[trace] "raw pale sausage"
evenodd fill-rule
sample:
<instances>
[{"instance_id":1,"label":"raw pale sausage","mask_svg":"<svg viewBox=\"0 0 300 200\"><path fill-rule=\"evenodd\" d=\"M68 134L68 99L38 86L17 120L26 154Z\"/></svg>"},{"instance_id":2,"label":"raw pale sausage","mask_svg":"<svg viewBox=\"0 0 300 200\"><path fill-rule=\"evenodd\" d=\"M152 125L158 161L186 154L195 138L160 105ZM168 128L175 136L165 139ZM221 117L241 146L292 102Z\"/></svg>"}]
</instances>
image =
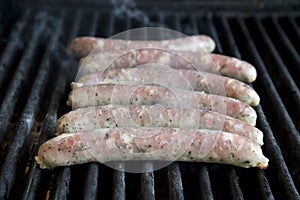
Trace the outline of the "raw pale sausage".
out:
<instances>
[{"instance_id":1,"label":"raw pale sausage","mask_svg":"<svg viewBox=\"0 0 300 200\"><path fill-rule=\"evenodd\" d=\"M263 143L263 133L258 129L242 121L216 112L193 109L181 109L161 106L157 105L147 106L101 106L82 108L77 109L62 116L57 120L56 126L58 134L67 133L71 133L85 131L91 131L96 129L105 128L128 127L160 127L183 128L193 128L217 130L234 133L248 138L253 142L262 145Z\"/></svg>"},{"instance_id":2,"label":"raw pale sausage","mask_svg":"<svg viewBox=\"0 0 300 200\"><path fill-rule=\"evenodd\" d=\"M86 85L93 85L106 83L135 85L153 83L159 83L168 87L198 91L203 91L210 94L214 94L236 98L252 106L256 106L259 104L260 98L253 88L246 84L238 80L210 73L191 70L177 70L165 67L155 64L148 64L142 67L126 69L120 69L106 70L101 72L85 75L76 82L72 84L75 87Z\"/></svg>"},{"instance_id":3,"label":"raw pale sausage","mask_svg":"<svg viewBox=\"0 0 300 200\"><path fill-rule=\"evenodd\" d=\"M151 85L136 86L108 84L101 84L99 85L85 86L73 89L69 96L67 103L67 105L72 106L74 109L83 107L109 105L109 104L118 105L148 105L159 104L170 107L185 108L191 108L216 111L244 121L252 125L255 125L257 116L255 110L247 104L235 99L211 94L207 94L200 92L195 92L178 89L172 89Z\"/></svg>"},{"instance_id":4,"label":"raw pale sausage","mask_svg":"<svg viewBox=\"0 0 300 200\"><path fill-rule=\"evenodd\" d=\"M84 132L80 132L71 134L63 134L49 140L40 147L38 154L35 158L42 168L51 168L59 166L66 166L90 162L97 162L104 163L110 161L145 160L180 161L205 162L229 164L245 168L252 167L258 167L264 170L268 165L268 160L263 154L259 145L252 143L249 139L242 136L226 132L201 129L143 128L118 128L114 129L102 129Z\"/></svg>"},{"instance_id":5,"label":"raw pale sausage","mask_svg":"<svg viewBox=\"0 0 300 200\"><path fill-rule=\"evenodd\" d=\"M176 69L185 69L208 72L222 75L240 80L246 82L252 82L256 79L257 75L256 69L250 64L244 61L235 58L222 55L193 52L185 52L161 50L162 49L145 48L147 49L136 49L125 52L115 52L117 51L110 52L92 53L80 60L80 76L91 73L102 71L108 68L112 69L121 68L133 68L144 64L151 63L166 65Z\"/></svg>"},{"instance_id":6,"label":"raw pale sausage","mask_svg":"<svg viewBox=\"0 0 300 200\"><path fill-rule=\"evenodd\" d=\"M169 50L180 51L206 52L212 52L215 48L215 43L211 37L204 35L193 35L195 36L182 37L182 38L166 40L148 41L129 40L115 39L100 38L90 37L79 37L70 42L68 48L71 54L75 57L79 58L88 55L92 51L96 52L111 51L121 51L119 50L125 51L134 49L147 48L156 48Z\"/></svg>"}]
</instances>

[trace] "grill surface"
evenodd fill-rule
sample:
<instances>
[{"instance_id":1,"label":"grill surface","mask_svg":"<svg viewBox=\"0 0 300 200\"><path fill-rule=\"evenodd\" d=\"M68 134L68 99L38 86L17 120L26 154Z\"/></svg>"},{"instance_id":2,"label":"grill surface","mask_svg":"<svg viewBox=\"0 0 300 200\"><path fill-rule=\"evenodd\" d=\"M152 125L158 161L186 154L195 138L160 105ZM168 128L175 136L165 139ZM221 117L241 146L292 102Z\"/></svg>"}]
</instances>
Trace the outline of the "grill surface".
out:
<instances>
[{"instance_id":1,"label":"grill surface","mask_svg":"<svg viewBox=\"0 0 300 200\"><path fill-rule=\"evenodd\" d=\"M299 199L300 181L300 142L299 138L300 120L300 94L299 89L300 59L299 55L300 43L300 12L245 14L228 12L220 12L216 14L205 12L190 14L182 12L112 12L108 10L71 10L49 9L45 10L27 9L22 12L17 20L12 23L7 23L3 28L0 49L0 121L0 161L1 165L0 184L0 199L155 199ZM176 30L189 35L201 33L211 35L217 43L216 53L237 57L252 63L258 70L258 79L252 85L261 97L261 105L256 108L259 117L257 126L265 133L263 151L270 161L268 170L244 169L224 165L176 162L165 168L151 173L133 174L116 171L98 163L85 164L71 167L57 168L51 171L39 169L34 159L40 144L52 137L55 131L55 123L57 118L68 111L65 102L70 89L69 82L76 77L76 62L66 55L66 44L73 38L86 35L108 37L122 31L143 26L160 26ZM144 166L151 169L151 162ZM123 162L118 166L122 168Z\"/></svg>"}]
</instances>

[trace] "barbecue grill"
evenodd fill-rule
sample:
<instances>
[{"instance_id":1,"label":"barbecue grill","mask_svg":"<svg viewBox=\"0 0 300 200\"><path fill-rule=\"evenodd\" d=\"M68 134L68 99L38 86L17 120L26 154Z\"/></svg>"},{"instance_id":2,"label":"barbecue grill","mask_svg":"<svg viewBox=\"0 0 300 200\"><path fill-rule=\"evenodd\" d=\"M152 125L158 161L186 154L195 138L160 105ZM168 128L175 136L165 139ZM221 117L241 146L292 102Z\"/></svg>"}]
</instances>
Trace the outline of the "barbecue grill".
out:
<instances>
[{"instance_id":1,"label":"barbecue grill","mask_svg":"<svg viewBox=\"0 0 300 200\"><path fill-rule=\"evenodd\" d=\"M299 3L291 1L274 3L249 1L235 2L191 2L180 1L173 3L132 1L104 3L93 1L87 3L64 1L32 1L11 3L7 1L3 3L3 11L1 16L0 69L0 169L0 199L175 199L300 199L300 135L300 78L300 20ZM258 72L258 78L252 85L261 97L261 103L256 109L258 116L257 127L264 132L264 153L270 160L268 170L250 169L214 164L174 162L167 167L153 172L143 173L128 173L112 169L102 164L94 163L65 167L60 167L53 170L41 170L34 159L40 144L54 136L56 118L69 111L65 103L70 90L69 83L76 78L77 62L68 56L66 49L67 43L77 36L91 36L108 37L125 30L146 26L156 26L169 28L188 35L201 33L210 35L217 43L216 53L237 57L253 64ZM145 168L151 168L151 163L146 163Z\"/></svg>"}]
</instances>

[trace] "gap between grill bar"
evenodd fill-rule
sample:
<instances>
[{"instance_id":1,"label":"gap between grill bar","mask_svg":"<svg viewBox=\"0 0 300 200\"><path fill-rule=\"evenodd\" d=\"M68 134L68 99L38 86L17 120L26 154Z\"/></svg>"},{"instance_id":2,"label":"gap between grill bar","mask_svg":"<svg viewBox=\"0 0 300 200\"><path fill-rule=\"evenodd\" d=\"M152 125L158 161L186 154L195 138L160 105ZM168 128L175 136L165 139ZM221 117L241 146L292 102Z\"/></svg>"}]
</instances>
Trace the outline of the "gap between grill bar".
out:
<instances>
[{"instance_id":1,"label":"gap between grill bar","mask_svg":"<svg viewBox=\"0 0 300 200\"><path fill-rule=\"evenodd\" d=\"M270 158L274 163L275 168L277 168L279 179L283 181L284 191L286 192L290 199L292 199L299 196L299 195L293 181L289 172L282 154L280 149L277 143L270 126L266 118L262 108L259 104L256 108L258 115L258 121L262 130L264 134L265 140L266 141L265 146L266 149L269 154ZM278 94L268 74L260 56L259 55L257 50L245 24L243 20L238 16L237 20L239 24L242 31L243 35L248 41L247 48L254 58L254 63L257 68L260 75L264 81L263 82L270 90L277 99L277 101L280 101Z\"/></svg>"},{"instance_id":2,"label":"gap between grill bar","mask_svg":"<svg viewBox=\"0 0 300 200\"><path fill-rule=\"evenodd\" d=\"M45 16L37 15L35 22L38 27L39 28L35 29L30 40L30 42L22 57L21 61L12 78L13 81L9 84L7 91L1 105L0 110L0 119L1 123L0 128L0 141L2 141L3 136L8 125L10 119L16 106L17 100L21 92L22 82L23 78L28 76L29 71L30 71L33 59L37 48L45 27Z\"/></svg>"},{"instance_id":3,"label":"gap between grill bar","mask_svg":"<svg viewBox=\"0 0 300 200\"><path fill-rule=\"evenodd\" d=\"M298 110L300 109L300 92L298 88L290 74L287 69L282 59L268 35L268 34L261 21L258 17L254 17L256 25L257 23L258 30L261 34L265 42L268 49L271 53L274 59L277 66L277 68L280 74L280 77L290 94L292 98L293 98L296 105L295 105Z\"/></svg>"},{"instance_id":4,"label":"gap between grill bar","mask_svg":"<svg viewBox=\"0 0 300 200\"><path fill-rule=\"evenodd\" d=\"M29 23L28 22L31 12L30 10L25 10L21 20L15 24L15 25L12 29L9 40L8 41L4 51L1 55L0 62L0 83L1 87L0 89L2 89L4 80L6 78L7 74L10 69L9 68L12 62L14 55L18 48L20 48L22 42L20 38L22 33L26 27L25 25Z\"/></svg>"}]
</instances>

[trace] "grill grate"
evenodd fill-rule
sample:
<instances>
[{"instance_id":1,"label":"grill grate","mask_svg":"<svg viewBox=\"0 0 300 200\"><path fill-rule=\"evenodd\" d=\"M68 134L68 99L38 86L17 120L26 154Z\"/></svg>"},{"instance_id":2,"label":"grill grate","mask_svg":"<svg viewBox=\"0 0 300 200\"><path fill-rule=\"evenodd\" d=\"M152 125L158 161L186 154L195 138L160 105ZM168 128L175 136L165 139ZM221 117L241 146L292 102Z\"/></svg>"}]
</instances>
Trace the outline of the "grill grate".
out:
<instances>
[{"instance_id":1,"label":"grill grate","mask_svg":"<svg viewBox=\"0 0 300 200\"><path fill-rule=\"evenodd\" d=\"M161 199L250 199L299 199L300 181L299 170L300 156L299 123L300 103L299 81L300 63L299 55L300 43L300 13L261 13L256 15L224 12L216 14L204 12L190 15L179 12L148 12L141 15L131 15L117 16L107 10L41 10L29 9L24 11L12 27L9 38L4 45L0 60L0 121L0 159L1 163L0 186L0 199ZM64 104L70 89L68 84L76 76L76 63L68 57L65 51L66 43L77 36L86 35L107 37L128 29L152 25L167 27L188 34L204 33L212 36L218 45L215 52L240 58L254 64L258 71L258 80L252 85L261 97L261 105L256 108L258 115L258 128L265 133L263 151L270 160L270 167L264 171L256 169L243 169L224 165L176 162L166 168L153 172L138 174L131 174L113 170L101 164L93 163L70 167L58 168L51 171L39 169L34 159L40 144L54 136L56 118L69 110ZM147 163L144 167L149 169L153 167L151 163ZM119 163L119 168L123 167L125 163Z\"/></svg>"}]
</instances>

